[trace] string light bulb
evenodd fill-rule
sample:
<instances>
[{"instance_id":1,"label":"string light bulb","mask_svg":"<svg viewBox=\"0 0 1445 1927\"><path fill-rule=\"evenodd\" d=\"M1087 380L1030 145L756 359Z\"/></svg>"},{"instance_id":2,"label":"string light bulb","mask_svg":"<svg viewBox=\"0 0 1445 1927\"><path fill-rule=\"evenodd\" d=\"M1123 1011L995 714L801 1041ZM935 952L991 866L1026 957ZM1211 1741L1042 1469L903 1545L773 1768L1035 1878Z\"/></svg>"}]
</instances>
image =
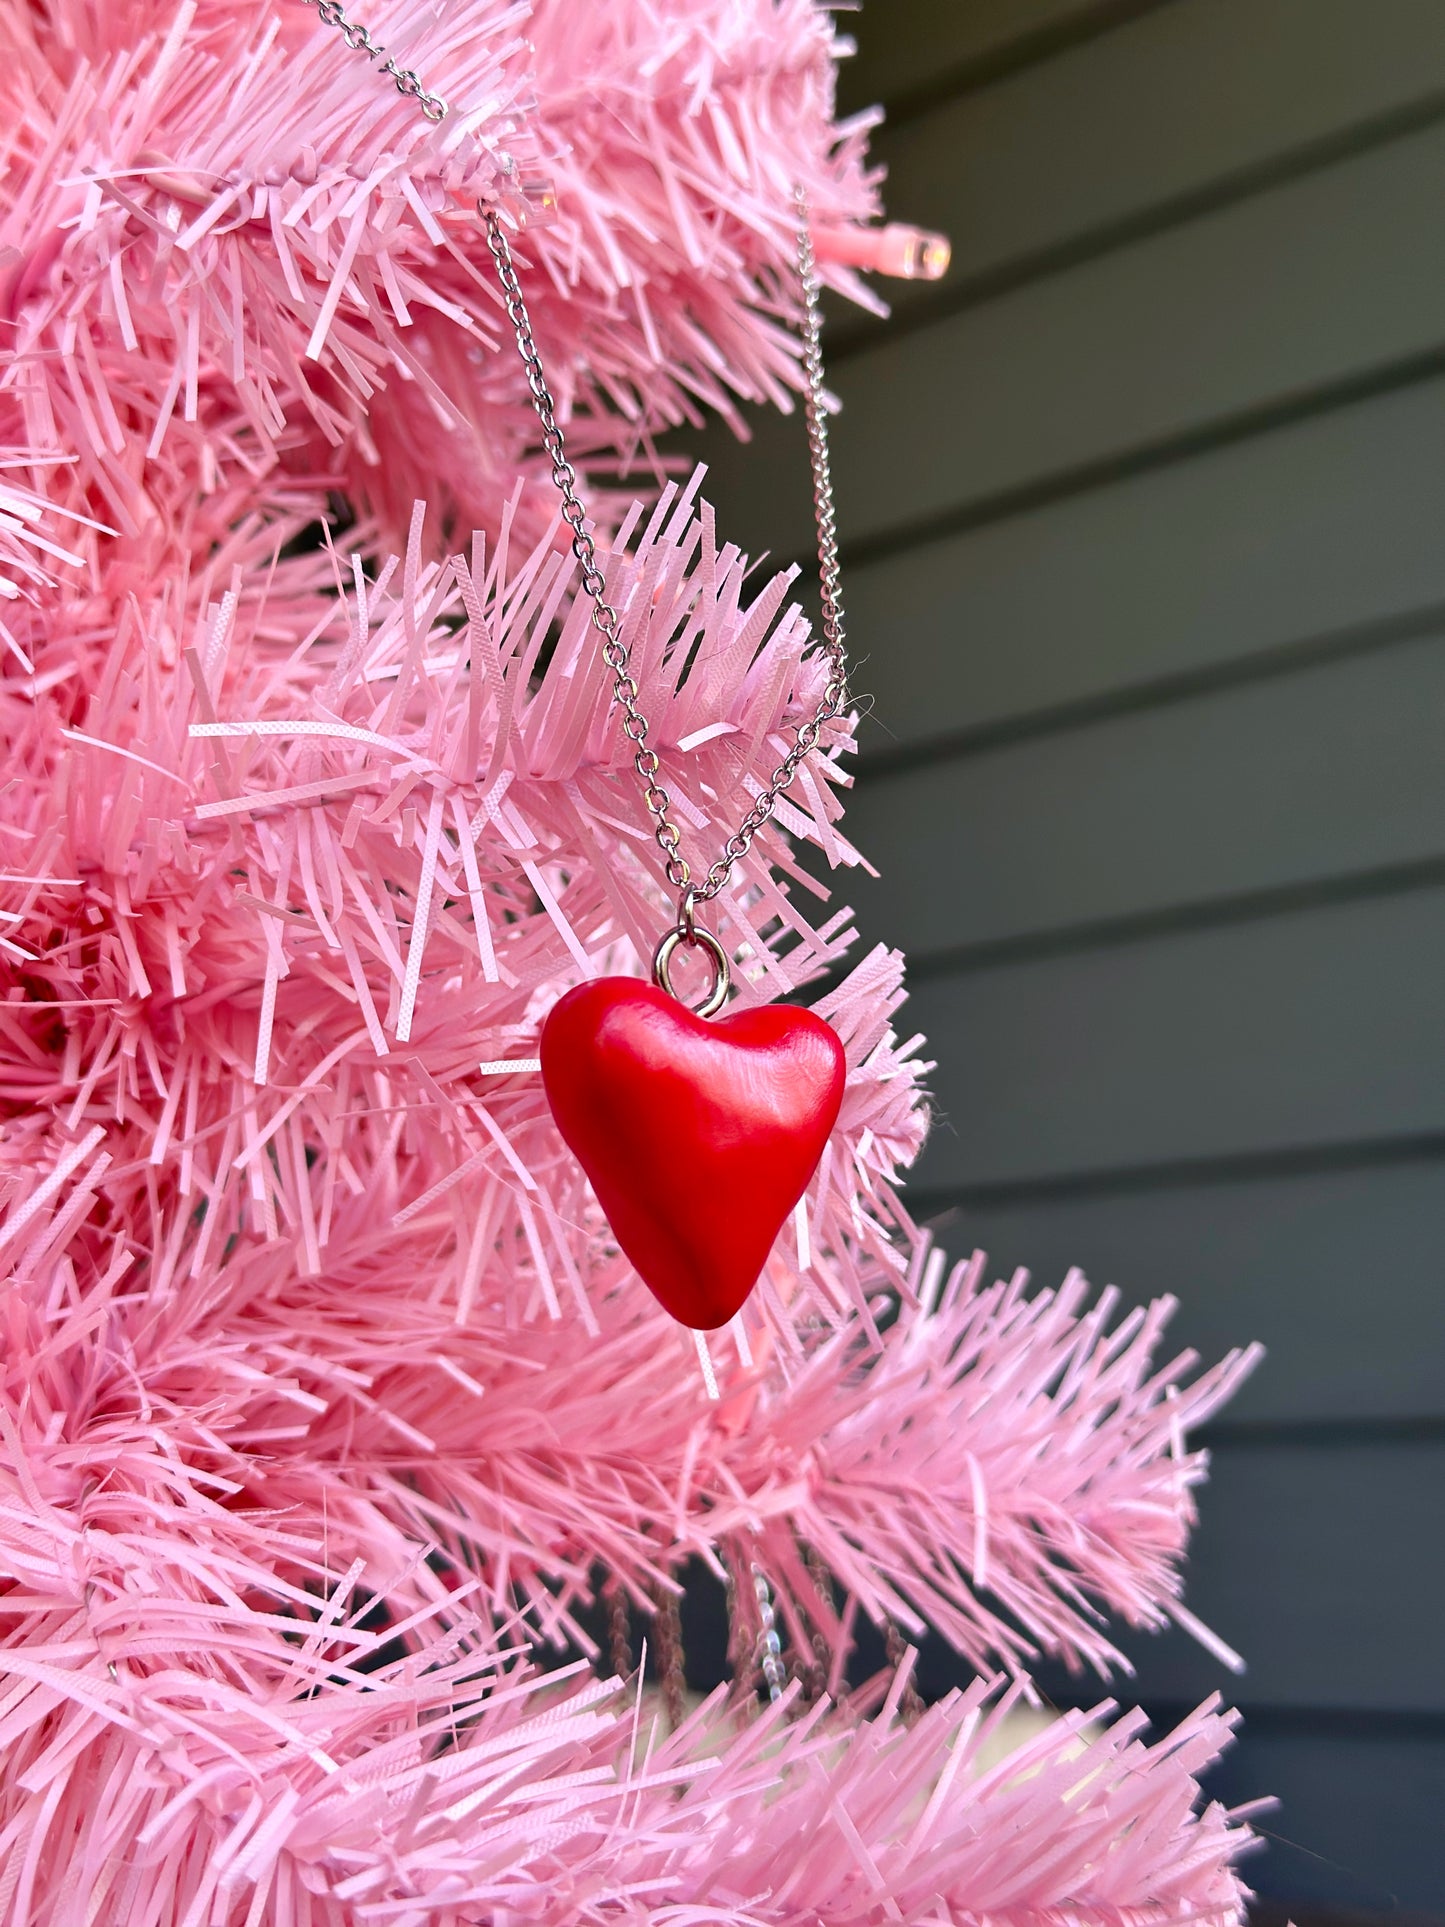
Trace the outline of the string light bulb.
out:
<instances>
[{"instance_id":1,"label":"string light bulb","mask_svg":"<svg viewBox=\"0 0 1445 1927\"><path fill-rule=\"evenodd\" d=\"M880 227L821 227L813 230L813 244L818 261L844 265L900 279L938 281L947 272L951 259L951 244L947 235L902 223L889 223Z\"/></svg>"}]
</instances>

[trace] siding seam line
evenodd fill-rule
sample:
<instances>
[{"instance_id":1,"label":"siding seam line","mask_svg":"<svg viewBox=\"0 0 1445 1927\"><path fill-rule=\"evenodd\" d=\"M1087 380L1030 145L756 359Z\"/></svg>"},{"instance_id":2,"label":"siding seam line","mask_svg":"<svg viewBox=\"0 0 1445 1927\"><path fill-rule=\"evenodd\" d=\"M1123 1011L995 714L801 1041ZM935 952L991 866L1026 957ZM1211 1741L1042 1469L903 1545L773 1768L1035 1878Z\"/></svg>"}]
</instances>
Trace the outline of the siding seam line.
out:
<instances>
[{"instance_id":1,"label":"siding seam line","mask_svg":"<svg viewBox=\"0 0 1445 1927\"><path fill-rule=\"evenodd\" d=\"M1043 25L954 66L935 80L907 87L882 101L890 125L901 126L947 104L987 88L1126 26L1179 0L1104 0L1086 14ZM872 102L859 102L844 109L848 114L865 111ZM866 67L866 54L859 63Z\"/></svg>"},{"instance_id":2,"label":"siding seam line","mask_svg":"<svg viewBox=\"0 0 1445 1927\"><path fill-rule=\"evenodd\" d=\"M964 728L948 734L858 751L853 764L856 787L910 774L931 764L964 760L1137 713L1149 713L1175 704L1367 656L1445 631L1445 600L1340 628L1297 637L1221 662L1205 664L1146 681L1128 684Z\"/></svg>"},{"instance_id":3,"label":"siding seam line","mask_svg":"<svg viewBox=\"0 0 1445 1927\"><path fill-rule=\"evenodd\" d=\"M908 951L908 981L917 984L1090 952L1152 942L1172 936L1257 922L1345 903L1403 895L1445 885L1445 854L1227 894L1036 931L981 940L939 951Z\"/></svg>"},{"instance_id":4,"label":"siding seam line","mask_svg":"<svg viewBox=\"0 0 1445 1927\"><path fill-rule=\"evenodd\" d=\"M906 1188L903 1199L912 1216L936 1229L961 1209L985 1209L1098 1196L1135 1195L1173 1189L1193 1189L1241 1182L1273 1182L1285 1178L1392 1168L1408 1164L1432 1164L1445 1160L1445 1130L1309 1145L1300 1145L1062 1172L968 1184Z\"/></svg>"},{"instance_id":5,"label":"siding seam line","mask_svg":"<svg viewBox=\"0 0 1445 1927\"><path fill-rule=\"evenodd\" d=\"M1432 347L1301 390L1287 392L1214 417L1192 427L1045 473L1032 479L843 543L841 560L852 570L1056 504L1085 493L1155 472L1367 400L1404 390L1445 373L1445 342ZM807 558L789 557L802 567Z\"/></svg>"},{"instance_id":6,"label":"siding seam line","mask_svg":"<svg viewBox=\"0 0 1445 1927\"><path fill-rule=\"evenodd\" d=\"M828 350L829 366L837 366L1018 291L1211 216L1429 129L1445 118L1445 89L1436 89L1409 102L1352 123L1277 154L1214 176L1211 180L988 268L943 284L873 325L861 321L834 329Z\"/></svg>"}]
</instances>

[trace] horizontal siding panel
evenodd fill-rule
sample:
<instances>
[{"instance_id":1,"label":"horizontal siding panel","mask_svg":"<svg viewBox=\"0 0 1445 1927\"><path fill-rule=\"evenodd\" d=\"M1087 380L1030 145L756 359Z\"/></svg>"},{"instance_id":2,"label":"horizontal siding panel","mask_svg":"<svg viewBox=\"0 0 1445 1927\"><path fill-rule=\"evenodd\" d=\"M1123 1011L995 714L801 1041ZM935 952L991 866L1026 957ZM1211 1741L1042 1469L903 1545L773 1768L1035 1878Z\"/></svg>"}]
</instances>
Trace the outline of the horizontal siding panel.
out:
<instances>
[{"instance_id":1,"label":"horizontal siding panel","mask_svg":"<svg viewBox=\"0 0 1445 1927\"><path fill-rule=\"evenodd\" d=\"M1180 0L1002 81L944 104L874 138L873 156L888 167L886 199L891 216L942 229L952 237L954 280L986 275L1188 197L1405 107L1438 98L1445 85L1445 11L1436 0L1391 0L1389 32L1363 0ZM916 283L885 290L902 307L925 286Z\"/></svg>"},{"instance_id":2,"label":"horizontal siding panel","mask_svg":"<svg viewBox=\"0 0 1445 1927\"><path fill-rule=\"evenodd\" d=\"M1439 240L1439 209L1445 198L1445 129L1431 129L999 298L903 339L874 346L838 366L835 385L845 405L833 432L840 525L845 542L885 536L1196 431L1379 366L1437 351L1445 337L1445 245ZM812 530L802 442L796 421L769 413L754 416L755 442L741 447L723 430L702 437L716 473L714 496L729 506L724 530L752 552L808 553Z\"/></svg>"},{"instance_id":3,"label":"horizontal siding panel","mask_svg":"<svg viewBox=\"0 0 1445 1927\"><path fill-rule=\"evenodd\" d=\"M1433 1313L1440 1296L1440 1252L1445 1243L1445 1161L1422 1160L1390 1166L1206 1182L1108 1194L959 1205L934 1220L939 1241L956 1255L981 1246L996 1276L1024 1266L1040 1285L1055 1285L1076 1264L1100 1287L1114 1283L1132 1304L1169 1292L1181 1301L1170 1339L1209 1360L1250 1339L1264 1343L1268 1356L1227 1410L1226 1419L1269 1421L1445 1418L1445 1317Z\"/></svg>"},{"instance_id":4,"label":"horizontal siding panel","mask_svg":"<svg viewBox=\"0 0 1445 1927\"><path fill-rule=\"evenodd\" d=\"M955 291L902 288L918 326L837 328L835 453L857 690L876 697L847 828L886 874L853 890L865 934L902 942L922 965L900 1022L928 1032L940 1118L909 1190L945 1245L1052 1284L1072 1262L1134 1303L1166 1290L1182 1300L1171 1338L1205 1355L1260 1337L1267 1359L1220 1423L1186 1576L1188 1605L1249 1661L1241 1681L1184 1635L1122 1636L1139 1669L1119 1697L1166 1710L1220 1691L1259 1714L1208 1790L1230 1803L1277 1790L1287 1804L1262 1824L1289 1842L1245 1869L1262 1892L1339 1906L1445 1912L1438 1818L1445 1795L1445 1647L1437 1633L1445 1557L1445 1321L1434 1316L1445 1209L1445 1035L1438 994L1445 888L1383 888L1394 872L1440 859L1445 796L1437 743L1445 702L1445 377L1445 117L1445 13L1435 0L1206 0L1076 8L1043 0L871 0L854 91L902 96L908 111L878 142L890 214L952 232ZM751 449L709 438L722 530L754 551L807 556L812 540L801 424L763 417ZM1353 872L1354 899L1225 918L1230 900L1334 885ZM1217 923L1109 937L1108 925L1214 905ZM1071 950L1020 952L1049 933L1075 933ZM1080 1696L1046 1668L1044 1691Z\"/></svg>"},{"instance_id":5,"label":"horizontal siding panel","mask_svg":"<svg viewBox=\"0 0 1445 1927\"><path fill-rule=\"evenodd\" d=\"M1445 602L1445 554L1437 505L1445 496L1445 380L1432 380L1033 511L852 569L845 583L858 689L874 693L878 710L861 740L883 750L933 741L1200 672Z\"/></svg>"},{"instance_id":6,"label":"horizontal siding panel","mask_svg":"<svg viewBox=\"0 0 1445 1927\"><path fill-rule=\"evenodd\" d=\"M880 881L850 877L846 889L866 938L885 938L919 959L939 951L1286 886L1445 855L1445 639L1443 634L1399 645L1383 655L1340 661L977 754L861 779L848 815L848 833L882 872Z\"/></svg>"},{"instance_id":7,"label":"horizontal siding panel","mask_svg":"<svg viewBox=\"0 0 1445 1927\"><path fill-rule=\"evenodd\" d=\"M1440 1020L1439 960L1445 953L1445 890L1422 891L1025 963L927 979L916 986L901 1021L927 1032L941 1117L915 1170L921 1192L1351 1142L1445 1130L1445 1025Z\"/></svg>"},{"instance_id":8,"label":"horizontal siding panel","mask_svg":"<svg viewBox=\"0 0 1445 1927\"><path fill-rule=\"evenodd\" d=\"M907 95L1006 54L1011 49L1059 31L1087 30L1091 19L1108 19L1128 10L1106 0L867 0L858 12L840 9L834 14L838 30L858 41L858 57L843 68L839 91L845 111Z\"/></svg>"},{"instance_id":9,"label":"horizontal siding panel","mask_svg":"<svg viewBox=\"0 0 1445 1927\"><path fill-rule=\"evenodd\" d=\"M1198 1702L1213 1690L1266 1705L1410 1712L1445 1710L1445 1642L1439 1638L1439 1602L1445 1575L1445 1445L1441 1442L1217 1445L1184 1573L1189 1610L1244 1657L1247 1670L1238 1681L1194 1639L1180 1632L1118 1635L1138 1671L1126 1690L1132 1701Z\"/></svg>"},{"instance_id":10,"label":"horizontal siding panel","mask_svg":"<svg viewBox=\"0 0 1445 1927\"><path fill-rule=\"evenodd\" d=\"M1242 1863L1242 1876L1255 1891L1300 1906L1330 1907L1340 1927L1369 1919L1397 1921L1401 1927L1424 1927L1425 1918L1445 1919L1445 1857L1441 1850L1441 1815L1445 1813L1445 1737L1333 1732L1329 1720L1302 1721L1283 1732L1247 1719L1241 1739L1209 1779L1208 1791L1228 1807L1271 1796L1280 1804L1255 1822L1268 1843ZM1369 1637L1368 1620L1355 1637Z\"/></svg>"}]
</instances>

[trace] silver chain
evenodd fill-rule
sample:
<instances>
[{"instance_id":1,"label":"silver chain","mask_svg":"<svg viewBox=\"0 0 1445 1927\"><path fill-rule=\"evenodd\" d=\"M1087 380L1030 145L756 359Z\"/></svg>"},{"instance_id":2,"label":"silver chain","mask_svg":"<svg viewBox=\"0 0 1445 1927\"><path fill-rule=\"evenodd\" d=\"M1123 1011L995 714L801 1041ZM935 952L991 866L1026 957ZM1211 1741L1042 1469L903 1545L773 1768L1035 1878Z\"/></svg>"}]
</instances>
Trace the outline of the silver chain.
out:
<instances>
[{"instance_id":1,"label":"silver chain","mask_svg":"<svg viewBox=\"0 0 1445 1927\"><path fill-rule=\"evenodd\" d=\"M831 673L838 681L838 715L846 698L846 654L835 502L832 481L826 406L826 389L821 340L822 329L821 294L810 230L806 193L800 187L794 196L799 219L797 243L797 271L804 298L803 341L806 382L805 409L812 480L822 612L822 628ZM820 712L818 722L831 719Z\"/></svg>"},{"instance_id":2,"label":"silver chain","mask_svg":"<svg viewBox=\"0 0 1445 1927\"><path fill-rule=\"evenodd\" d=\"M776 1703L782 1696L787 1682L787 1671L781 1656L781 1637L777 1630L777 1616L768 1580L759 1566L753 1562L751 1571L760 1624L760 1630L756 1648L769 1701Z\"/></svg>"},{"instance_id":3,"label":"silver chain","mask_svg":"<svg viewBox=\"0 0 1445 1927\"><path fill-rule=\"evenodd\" d=\"M824 641L829 673L824 693L812 717L799 726L792 746L702 882L694 885L689 864L679 851L680 833L671 816L671 798L659 778L660 758L648 744L649 724L638 705L638 686L630 674L630 651L620 636L621 619L607 596L607 586L564 444L507 237L495 210L483 208L486 230L548 455L586 593L592 601L592 623L602 637L602 658L613 674L613 698L623 712L622 732L634 745L634 763L664 859L667 881L682 894L679 928L691 933L694 907L716 898L791 784L826 723L841 714L847 702L846 663L834 505L827 438L818 282L807 224L800 227L797 257L805 298L805 367L808 383L805 402L817 524Z\"/></svg>"},{"instance_id":4,"label":"silver chain","mask_svg":"<svg viewBox=\"0 0 1445 1927\"><path fill-rule=\"evenodd\" d=\"M303 0L304 4L315 5L323 24L338 29L352 50L363 53L369 62L386 53L385 48L377 43L366 26L348 20L341 0ZM399 92L416 101L424 117L437 124L447 117L448 105L442 98L427 91L415 70L398 67L389 55L379 70L393 78Z\"/></svg>"},{"instance_id":5,"label":"silver chain","mask_svg":"<svg viewBox=\"0 0 1445 1927\"><path fill-rule=\"evenodd\" d=\"M554 400L547 384L506 234L495 211L483 208L486 231L541 429L543 448L551 463L553 481L562 499L561 515L572 533L571 547L582 571L582 588L592 602L591 622L602 638L601 657L613 675L613 698L623 712L622 731L634 746L634 767L642 785L645 805L655 824L655 837L663 853L667 880L680 892L690 885L690 867L679 852L680 833L670 814L671 800L667 789L658 781L661 760L648 743L649 723L638 706L638 686L629 673L630 651L620 637L621 618L607 598L607 587L576 485L576 474L566 456L563 434L556 420Z\"/></svg>"},{"instance_id":6,"label":"silver chain","mask_svg":"<svg viewBox=\"0 0 1445 1927\"><path fill-rule=\"evenodd\" d=\"M538 419L584 590L592 604L592 625L600 634L602 659L613 676L612 696L623 713L622 731L634 748L633 761L670 885L680 893L678 931L689 946L699 941L693 920L696 907L719 896L827 725L842 714L848 703L847 668L835 507L830 464L821 335L820 285L808 223L807 197L800 187L795 198L799 220L796 265L804 301L802 332L806 419L816 523L824 652L829 672L822 697L762 791L701 882L693 883L656 751L648 745L650 726L638 703L639 687L630 673L630 650L621 637L621 617L608 598L607 585L566 449L507 236L495 209L479 207ZM324 23L340 29L348 45L371 60L384 52L364 26L348 21L339 0L305 0L316 7ZM433 122L446 118L447 103L426 91L413 70L397 68L388 57L382 68ZM725 995L725 962L718 983Z\"/></svg>"}]
</instances>

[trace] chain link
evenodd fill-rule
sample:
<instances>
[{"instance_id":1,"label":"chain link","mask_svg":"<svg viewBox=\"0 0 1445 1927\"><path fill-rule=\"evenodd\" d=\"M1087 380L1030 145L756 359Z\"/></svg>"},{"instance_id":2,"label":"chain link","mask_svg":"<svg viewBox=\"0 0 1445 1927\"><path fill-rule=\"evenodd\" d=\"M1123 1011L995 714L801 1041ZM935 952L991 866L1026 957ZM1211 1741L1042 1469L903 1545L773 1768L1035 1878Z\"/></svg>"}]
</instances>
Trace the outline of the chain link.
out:
<instances>
[{"instance_id":1,"label":"chain link","mask_svg":"<svg viewBox=\"0 0 1445 1927\"><path fill-rule=\"evenodd\" d=\"M629 1610L627 1597L620 1584L615 1584L606 1594L609 1652L614 1677L625 1680L631 1676L634 1664L632 1655Z\"/></svg>"},{"instance_id":2,"label":"chain link","mask_svg":"<svg viewBox=\"0 0 1445 1927\"><path fill-rule=\"evenodd\" d=\"M802 333L806 423L817 534L823 644L827 668L826 688L812 716L797 727L794 741L704 879L694 883L656 751L649 745L650 724L639 706L639 687L630 673L630 656L579 494L505 230L494 208L479 207L532 398L584 590L592 605L591 623L601 637L601 655L612 676L612 698L622 712L622 732L633 747L633 761L669 885L679 893L679 928L690 946L699 939L692 922L694 907L717 898L769 819L827 724L843 714L849 699L836 518L827 429L827 397L821 348L821 291L809 228L807 197L801 187L794 198L799 221L796 266L804 303ZM372 60L385 53L364 25L348 20L341 0L304 0L316 8L323 23L340 31L349 46ZM432 122L443 120L449 111L444 100L426 91L414 70L398 68L388 56L381 68Z\"/></svg>"},{"instance_id":3,"label":"chain link","mask_svg":"<svg viewBox=\"0 0 1445 1927\"><path fill-rule=\"evenodd\" d=\"M686 1716L686 1680L685 1659L679 1597L675 1592L659 1587L654 1593L655 1608L654 1631L656 1644L655 1665L670 1729L675 1732Z\"/></svg>"},{"instance_id":4,"label":"chain link","mask_svg":"<svg viewBox=\"0 0 1445 1927\"><path fill-rule=\"evenodd\" d=\"M777 1617L770 1585L762 1569L753 1562L751 1573L760 1626L756 1651L769 1701L775 1703L781 1699L787 1683L787 1671L781 1656L781 1637L777 1629Z\"/></svg>"},{"instance_id":5,"label":"chain link","mask_svg":"<svg viewBox=\"0 0 1445 1927\"><path fill-rule=\"evenodd\" d=\"M903 1689L899 1710L904 1724L911 1727L921 1718L925 1709L924 1702L916 1686L914 1677L911 1673ZM907 1652L907 1647L897 1626L890 1620L885 1620L884 1633L885 1651L889 1663L896 1671L903 1665Z\"/></svg>"},{"instance_id":6,"label":"chain link","mask_svg":"<svg viewBox=\"0 0 1445 1927\"><path fill-rule=\"evenodd\" d=\"M348 20L342 0L303 0L304 4L314 5L323 24L338 30L353 51L363 53L369 62L386 53L386 49L374 40L368 28L359 23ZM427 92L415 70L398 67L388 55L379 70L392 77L399 92L416 102L424 116L435 124L446 118L449 108L442 97Z\"/></svg>"}]
</instances>

